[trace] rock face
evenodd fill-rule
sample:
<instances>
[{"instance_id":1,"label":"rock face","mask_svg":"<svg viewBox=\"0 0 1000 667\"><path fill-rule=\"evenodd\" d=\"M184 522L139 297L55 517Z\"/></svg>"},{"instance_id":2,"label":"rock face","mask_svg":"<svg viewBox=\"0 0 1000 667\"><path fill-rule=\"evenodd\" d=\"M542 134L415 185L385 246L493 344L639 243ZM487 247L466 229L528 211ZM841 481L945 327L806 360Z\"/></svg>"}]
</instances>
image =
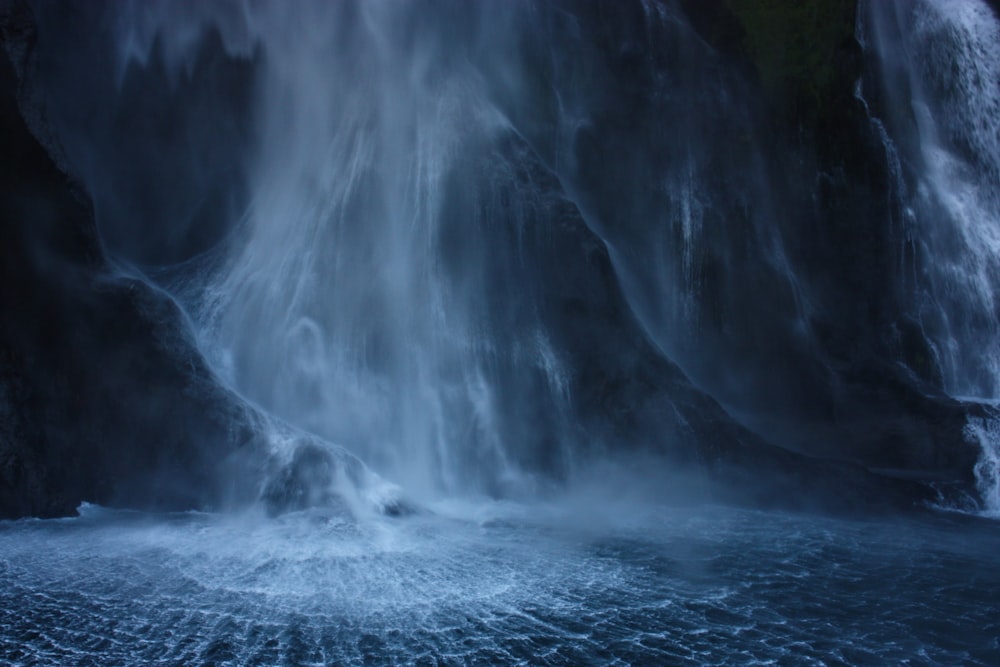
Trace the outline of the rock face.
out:
<instances>
[{"instance_id":1,"label":"rock face","mask_svg":"<svg viewBox=\"0 0 1000 667\"><path fill-rule=\"evenodd\" d=\"M0 226L3 242L0 246L0 413L0 517L69 515L81 501L163 508L185 508L220 504L224 499L218 475L228 457L254 441L249 411L215 381L189 337L182 314L172 300L144 282L115 274L102 255L87 195L61 172L29 131L17 106L18 81L6 52L0 58L0 118L5 146L0 162ZM254 491L230 489L237 495Z\"/></svg>"},{"instance_id":2,"label":"rock face","mask_svg":"<svg viewBox=\"0 0 1000 667\"><path fill-rule=\"evenodd\" d=\"M511 420L577 431L581 450L596 442L594 456L638 449L655 453L666 466L705 471L731 488L728 499L772 505L837 508L910 505L933 495L927 485L871 473L969 486L977 452L962 437L967 417L982 409L947 399L923 333L900 309L900 278L892 271L905 249L892 234L886 155L863 104L853 93L864 59L852 36L855 2L684 2L681 22L657 21L640 3L563 4L575 31L529 34L513 59L543 63L550 49L564 48L567 58L537 70L536 87L508 91L498 74L492 92L518 134L496 157L525 152L526 179L557 194L539 223L552 226L534 237L501 229L490 242L523 245L518 256L539 292L540 320L572 370L569 414L513 397L505 407ZM245 161L248 130L241 120L224 136L205 136L192 118L152 103L94 131L108 152L109 178L125 183L121 197L99 201L121 225L97 232L91 192L61 169L71 172L30 95L17 97L35 46L33 14L23 3L0 5L5 48L0 57L0 123L5 141L0 170L0 517L69 515L81 501L153 509L221 508L262 500L272 513L343 502L342 477L357 488L371 481L361 461L312 437L298 437L278 455L267 418L219 382L195 345L185 315L168 294L113 267L107 253L150 267L187 260L229 233L228 219L245 197L243 176L224 167ZM194 183L173 183L180 199L156 188L156 166L143 155L167 147L157 127L179 129L182 142L206 143L204 192L188 192ZM205 75L177 94L197 97L235 80L228 104L246 103L253 64L227 61L217 36L209 35L193 66ZM545 427L523 435L515 452L525 467L558 475L565 464ZM566 148L554 108L578 103L590 116ZM694 188L704 206L698 230L674 225L690 202L671 199L677 188ZM156 118L130 147L119 131L151 113ZM698 153L691 173L671 172L687 151ZM660 171L676 178L671 190L642 180ZM183 173L193 152L176 150L170 168ZM686 291L678 296L654 281L665 274ZM583 82L560 100L553 99L560 81ZM686 106L662 93L666 79L679 98L703 106ZM522 314L493 309L498 326ZM581 33L596 50L577 53ZM677 148L679 135L706 141ZM398 512L403 503L390 499L383 509ZM687 245L673 256L653 252ZM497 64L479 63L488 77ZM168 222L183 220L176 235Z\"/></svg>"},{"instance_id":3,"label":"rock face","mask_svg":"<svg viewBox=\"0 0 1000 667\"><path fill-rule=\"evenodd\" d=\"M900 219L898 184L891 182L891 161L876 118L886 111L859 96L861 78L876 79L854 34L860 9L856 0L831 0L806 4L780 0L760 3L726 0L732 22L740 25L729 35L730 52L750 68L760 85L774 132L783 148L811 168L788 180L787 202L801 206L794 193L809 193L814 203L781 227L797 277L814 307L807 325L820 352L826 378L820 384L833 414L834 457L853 457L871 467L901 470L969 482L977 451L960 436L969 416L982 415L986 407L948 398L932 346L907 303L920 288L900 267L919 267L913 246L905 240Z\"/></svg>"}]
</instances>

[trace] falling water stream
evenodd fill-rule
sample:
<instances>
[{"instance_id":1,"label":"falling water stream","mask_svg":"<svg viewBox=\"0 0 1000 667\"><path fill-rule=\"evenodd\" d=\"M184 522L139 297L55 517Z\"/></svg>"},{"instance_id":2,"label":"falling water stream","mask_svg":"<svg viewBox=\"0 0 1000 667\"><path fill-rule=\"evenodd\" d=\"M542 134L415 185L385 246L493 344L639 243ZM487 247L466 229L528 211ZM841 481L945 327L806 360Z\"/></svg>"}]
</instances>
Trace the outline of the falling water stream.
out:
<instances>
[{"instance_id":1,"label":"falling water stream","mask_svg":"<svg viewBox=\"0 0 1000 667\"><path fill-rule=\"evenodd\" d=\"M1000 273L1000 140L995 119L1000 107L1000 22L985 2L952 0L944 2L868 2L863 13L862 30L875 46L887 100L888 122L916 176L905 205L914 219L920 277L912 306L926 335L932 340L935 357L941 368L946 391L956 397L995 403L1000 397L1000 321L997 299ZM998 512L1000 443L995 422L989 419L973 418L966 433L983 451L975 472L986 511Z\"/></svg>"}]
</instances>

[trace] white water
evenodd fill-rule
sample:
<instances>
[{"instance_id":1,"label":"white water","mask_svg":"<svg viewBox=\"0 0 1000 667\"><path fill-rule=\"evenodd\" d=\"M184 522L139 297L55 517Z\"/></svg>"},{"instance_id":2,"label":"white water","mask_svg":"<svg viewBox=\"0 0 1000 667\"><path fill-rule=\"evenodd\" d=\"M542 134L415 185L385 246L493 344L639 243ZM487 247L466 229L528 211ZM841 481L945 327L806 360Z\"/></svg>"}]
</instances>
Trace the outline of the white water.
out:
<instances>
[{"instance_id":1,"label":"white water","mask_svg":"<svg viewBox=\"0 0 1000 667\"><path fill-rule=\"evenodd\" d=\"M133 5L118 24L121 60L145 59L160 28L166 59L182 70L200 31L214 24L232 53L264 52L255 110L257 150L250 181L251 203L242 223L203 274L177 287L197 323L203 349L215 368L235 389L280 418L344 446L418 496L497 488L515 492L532 484L512 461L508 443L535 424L506 424L498 401L539 401L518 383L539 375L552 413L566 397L566 369L532 314L493 327L490 298L509 309L526 308L509 300L526 299L517 256L495 255L506 250L489 246L499 227L524 232L544 195L519 179L519 163L501 155L500 142L513 136L508 122L489 100L473 61L484 56L499 59L517 46L508 24L517 6L465 7L377 1L356 3L303 3L290 13L282 3Z\"/></svg>"},{"instance_id":2,"label":"white water","mask_svg":"<svg viewBox=\"0 0 1000 667\"><path fill-rule=\"evenodd\" d=\"M891 156L902 147L915 178L906 205L914 212L918 249L918 293L914 295L913 310L932 341L948 394L958 398L991 401L1000 398L1000 129L1000 21L983 0L908 0L895 2L867 2L862 30L878 54L896 146L886 146ZM970 422L966 433L983 450L975 472L986 512L1000 513L1000 477L997 473L997 424L979 419Z\"/></svg>"},{"instance_id":3,"label":"white water","mask_svg":"<svg viewBox=\"0 0 1000 667\"><path fill-rule=\"evenodd\" d=\"M974 472L977 482L977 488L985 508L985 514L994 518L1000 518L1000 419L971 418L966 428L966 437L980 447L981 454L975 467Z\"/></svg>"},{"instance_id":4,"label":"white water","mask_svg":"<svg viewBox=\"0 0 1000 667\"><path fill-rule=\"evenodd\" d=\"M316 510L268 520L252 515L148 515L84 506L80 518L0 523L0 662L11 665L120 665L547 664L875 664L993 665L1000 654L995 606L1000 584L995 565L998 536L991 522L945 514L932 521L861 522L710 507L676 507L603 498L599 508L588 492L589 504L520 505L505 503L436 506L438 512L395 521L378 516L358 523Z\"/></svg>"}]
</instances>

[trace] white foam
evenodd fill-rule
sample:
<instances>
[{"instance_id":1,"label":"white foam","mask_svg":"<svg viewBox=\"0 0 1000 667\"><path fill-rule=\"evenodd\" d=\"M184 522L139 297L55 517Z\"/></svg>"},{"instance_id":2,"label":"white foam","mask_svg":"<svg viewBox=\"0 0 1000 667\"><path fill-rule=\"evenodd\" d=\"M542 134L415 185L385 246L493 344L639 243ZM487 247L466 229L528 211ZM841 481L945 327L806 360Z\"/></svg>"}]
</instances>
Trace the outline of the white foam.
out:
<instances>
[{"instance_id":1,"label":"white foam","mask_svg":"<svg viewBox=\"0 0 1000 667\"><path fill-rule=\"evenodd\" d=\"M966 438L979 445L981 452L974 469L977 489L983 502L983 514L995 518L1000 518L1000 420L984 418L970 418L965 431Z\"/></svg>"}]
</instances>

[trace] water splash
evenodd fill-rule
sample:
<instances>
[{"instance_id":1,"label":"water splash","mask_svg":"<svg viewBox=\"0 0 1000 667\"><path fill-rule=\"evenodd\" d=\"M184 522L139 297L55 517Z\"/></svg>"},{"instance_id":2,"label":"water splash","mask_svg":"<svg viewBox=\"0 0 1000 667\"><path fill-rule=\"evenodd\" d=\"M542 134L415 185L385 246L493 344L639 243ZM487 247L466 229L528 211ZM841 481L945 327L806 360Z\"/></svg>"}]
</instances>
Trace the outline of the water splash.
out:
<instances>
[{"instance_id":1,"label":"water splash","mask_svg":"<svg viewBox=\"0 0 1000 667\"><path fill-rule=\"evenodd\" d=\"M965 435L969 441L979 446L981 450L979 458L974 468L977 489L982 500L985 515L1000 519L1000 420L995 419L971 418L966 426Z\"/></svg>"},{"instance_id":2,"label":"water splash","mask_svg":"<svg viewBox=\"0 0 1000 667\"><path fill-rule=\"evenodd\" d=\"M826 663L901 664L918 657L931 664L997 664L995 601L1000 592L995 556L1000 538L993 528L952 522L847 521L792 514L620 505L612 498L604 509L617 515L608 525L591 524L592 512L573 520L572 508L498 505L420 516L405 522L346 523L314 512L264 522L253 516L178 515L154 516L84 506L79 518L49 521L0 522L0 654L14 664L351 664L429 662L528 664L613 664ZM928 613L928 594L947 614Z\"/></svg>"}]
</instances>

